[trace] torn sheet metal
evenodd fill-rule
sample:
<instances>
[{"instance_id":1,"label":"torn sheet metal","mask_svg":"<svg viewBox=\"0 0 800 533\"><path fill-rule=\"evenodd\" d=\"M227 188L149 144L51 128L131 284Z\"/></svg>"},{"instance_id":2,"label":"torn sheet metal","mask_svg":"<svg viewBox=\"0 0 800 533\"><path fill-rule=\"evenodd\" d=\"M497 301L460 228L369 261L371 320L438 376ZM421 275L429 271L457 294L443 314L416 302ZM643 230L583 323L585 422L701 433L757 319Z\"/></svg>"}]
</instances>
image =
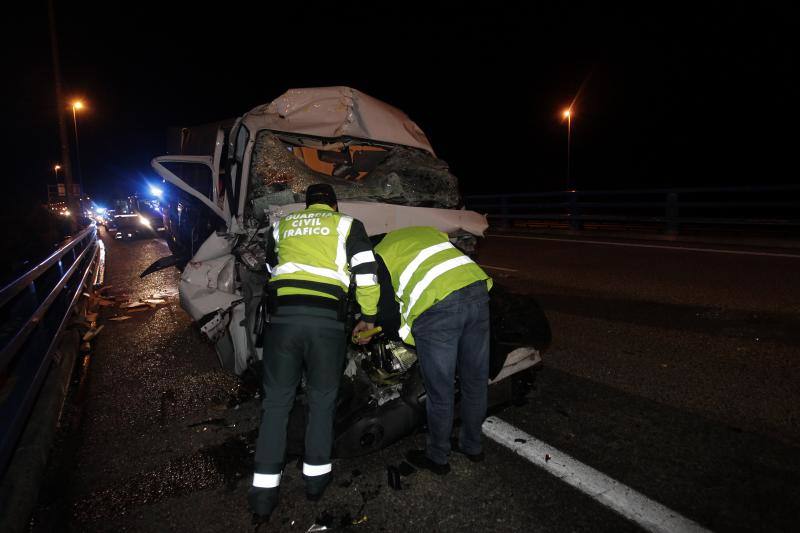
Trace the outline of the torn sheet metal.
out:
<instances>
[{"instance_id":1,"label":"torn sheet metal","mask_svg":"<svg viewBox=\"0 0 800 533\"><path fill-rule=\"evenodd\" d=\"M291 89L271 102L257 107L244 115L242 122L251 132L266 129L328 138L347 137L370 140L418 148L435 155L430 143L422 130L401 110L352 88L339 86L329 87Z\"/></svg>"},{"instance_id":2,"label":"torn sheet metal","mask_svg":"<svg viewBox=\"0 0 800 533\"><path fill-rule=\"evenodd\" d=\"M488 227L488 223L485 216L473 211L449 209L414 207L390 204L370 202L343 201L338 204L340 212L350 215L363 222L369 235L374 235L412 226L431 226L449 234L462 230L477 236L482 236ZM271 223L292 212L304 209L306 204L296 203L285 205L269 205L268 209L272 217Z\"/></svg>"},{"instance_id":3,"label":"torn sheet metal","mask_svg":"<svg viewBox=\"0 0 800 533\"><path fill-rule=\"evenodd\" d=\"M348 179L314 171L291 152L293 148L268 131L260 131L257 136L251 161L246 210L250 210L257 219L265 204L283 204L303 201L306 188L313 183L328 183L334 188L339 200L351 200L374 201L412 206L427 206L447 208L455 208L462 202L458 189L458 179L450 173L447 163L425 152L397 146L380 153L383 159L358 179Z\"/></svg>"},{"instance_id":4,"label":"torn sheet metal","mask_svg":"<svg viewBox=\"0 0 800 533\"><path fill-rule=\"evenodd\" d=\"M194 320L198 320L209 313L220 309L224 310L229 308L234 301L241 298L236 292L235 279L235 259L230 253L200 261L192 261L188 263L182 273L179 288L180 306L187 311ZM213 256L229 248L219 247L222 241L213 233L202 246L195 258Z\"/></svg>"}]
</instances>

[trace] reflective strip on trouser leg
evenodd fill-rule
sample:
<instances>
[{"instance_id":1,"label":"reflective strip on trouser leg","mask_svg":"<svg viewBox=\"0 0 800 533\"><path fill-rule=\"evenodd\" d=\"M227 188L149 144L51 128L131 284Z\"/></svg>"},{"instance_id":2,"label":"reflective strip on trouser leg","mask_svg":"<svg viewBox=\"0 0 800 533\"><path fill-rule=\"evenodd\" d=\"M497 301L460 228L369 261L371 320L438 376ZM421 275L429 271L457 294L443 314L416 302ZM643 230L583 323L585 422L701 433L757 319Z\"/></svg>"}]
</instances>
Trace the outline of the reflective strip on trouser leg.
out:
<instances>
[{"instance_id":1,"label":"reflective strip on trouser leg","mask_svg":"<svg viewBox=\"0 0 800 533\"><path fill-rule=\"evenodd\" d=\"M263 488L274 488L279 486L282 473L274 474L264 474L254 473L253 483L252 483L254 487Z\"/></svg>"},{"instance_id":2,"label":"reflective strip on trouser leg","mask_svg":"<svg viewBox=\"0 0 800 533\"><path fill-rule=\"evenodd\" d=\"M331 472L332 468L332 464L330 463L319 465L311 465L304 462L303 465L303 475L310 477L318 476L326 474Z\"/></svg>"}]
</instances>

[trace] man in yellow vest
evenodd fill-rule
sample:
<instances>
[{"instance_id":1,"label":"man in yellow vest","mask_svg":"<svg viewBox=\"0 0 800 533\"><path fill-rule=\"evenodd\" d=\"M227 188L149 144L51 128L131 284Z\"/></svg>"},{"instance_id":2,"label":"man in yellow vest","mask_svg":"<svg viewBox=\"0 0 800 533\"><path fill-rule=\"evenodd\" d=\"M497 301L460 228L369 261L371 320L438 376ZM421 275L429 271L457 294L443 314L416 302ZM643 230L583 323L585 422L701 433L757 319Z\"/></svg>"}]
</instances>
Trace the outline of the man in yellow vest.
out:
<instances>
[{"instance_id":1,"label":"man in yellow vest","mask_svg":"<svg viewBox=\"0 0 800 533\"><path fill-rule=\"evenodd\" d=\"M414 465L442 475L450 471L448 457L451 450L450 436L452 431L454 403L454 384L458 370L461 396L460 405L461 426L457 449L473 462L482 461L481 427L486 414L489 364L489 315L488 294L493 282L480 267L450 243L447 235L431 227L408 227L388 233L374 249L388 270L400 312L399 336L406 343L415 345L427 395L426 400L427 423L429 428L426 450L410 450L406 458Z\"/></svg>"},{"instance_id":2,"label":"man in yellow vest","mask_svg":"<svg viewBox=\"0 0 800 533\"><path fill-rule=\"evenodd\" d=\"M251 510L263 520L269 516L277 504L281 474L284 467L287 423L304 367L308 392L309 410L306 430L303 470L307 496L311 500L319 500L331 479L331 456L335 404L344 365L347 339L345 329L346 297L353 278L355 283L355 297L360 307L363 327L371 328L376 316L379 291L376 275L377 269L371 243L361 222L338 212L336 196L332 187L326 183L308 186L306 193L307 209L287 215L274 225L266 243L267 261L271 276L267 286L271 323L265 330L263 358L265 394L263 402L263 415L257 443L253 484L247 496Z\"/></svg>"}]
</instances>

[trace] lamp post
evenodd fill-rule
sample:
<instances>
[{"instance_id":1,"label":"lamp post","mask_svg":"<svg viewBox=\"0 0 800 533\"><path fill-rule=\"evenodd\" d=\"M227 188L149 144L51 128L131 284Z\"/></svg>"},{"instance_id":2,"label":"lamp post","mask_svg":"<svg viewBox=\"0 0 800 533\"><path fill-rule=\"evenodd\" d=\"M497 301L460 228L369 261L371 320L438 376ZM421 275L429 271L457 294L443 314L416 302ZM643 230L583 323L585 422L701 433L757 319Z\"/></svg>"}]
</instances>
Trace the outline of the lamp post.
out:
<instances>
[{"instance_id":1,"label":"lamp post","mask_svg":"<svg viewBox=\"0 0 800 533\"><path fill-rule=\"evenodd\" d=\"M61 165L57 164L54 167L55 176L56 178L56 182L58 182L59 172L60 169L61 171Z\"/></svg>"},{"instance_id":2,"label":"lamp post","mask_svg":"<svg viewBox=\"0 0 800 533\"><path fill-rule=\"evenodd\" d=\"M82 198L83 194L82 171L80 157L78 133L77 120L77 112L85 107L81 100L77 100L72 103L72 110L74 127L76 151L76 158L78 173L79 188L78 201L81 213L83 213L83 205Z\"/></svg>"},{"instance_id":3,"label":"lamp post","mask_svg":"<svg viewBox=\"0 0 800 533\"><path fill-rule=\"evenodd\" d=\"M563 110L563 116L567 121L568 128L567 143L567 159L566 176L566 180L567 190L571 190L570 165L571 138L571 118L572 112L571 107Z\"/></svg>"}]
</instances>

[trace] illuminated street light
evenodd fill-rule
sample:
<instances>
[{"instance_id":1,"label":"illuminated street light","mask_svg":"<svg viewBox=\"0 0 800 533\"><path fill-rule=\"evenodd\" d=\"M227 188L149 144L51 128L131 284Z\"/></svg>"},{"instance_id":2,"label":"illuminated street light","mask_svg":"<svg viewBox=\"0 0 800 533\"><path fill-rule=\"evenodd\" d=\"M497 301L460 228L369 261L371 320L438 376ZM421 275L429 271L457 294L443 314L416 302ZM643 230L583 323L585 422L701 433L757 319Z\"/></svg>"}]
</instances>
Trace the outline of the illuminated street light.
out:
<instances>
[{"instance_id":1,"label":"illuminated street light","mask_svg":"<svg viewBox=\"0 0 800 533\"><path fill-rule=\"evenodd\" d=\"M75 135L76 153L79 183L79 201L80 203L80 198L83 194L82 171L81 166L78 135L77 118L76 114L78 110L82 110L85 106L81 100L75 100L72 104L73 119ZM81 211L82 209L82 202L81 204Z\"/></svg>"},{"instance_id":2,"label":"illuminated street light","mask_svg":"<svg viewBox=\"0 0 800 533\"><path fill-rule=\"evenodd\" d=\"M55 165L54 166L54 170L56 178L56 182L58 182L58 171L62 169L61 165L57 164Z\"/></svg>"},{"instance_id":3,"label":"illuminated street light","mask_svg":"<svg viewBox=\"0 0 800 533\"><path fill-rule=\"evenodd\" d=\"M570 106L569 108L565 109L562 114L563 118L567 120L568 129L567 144L567 169L566 174L567 190L571 190L570 165L571 138L571 121L572 111Z\"/></svg>"}]
</instances>

